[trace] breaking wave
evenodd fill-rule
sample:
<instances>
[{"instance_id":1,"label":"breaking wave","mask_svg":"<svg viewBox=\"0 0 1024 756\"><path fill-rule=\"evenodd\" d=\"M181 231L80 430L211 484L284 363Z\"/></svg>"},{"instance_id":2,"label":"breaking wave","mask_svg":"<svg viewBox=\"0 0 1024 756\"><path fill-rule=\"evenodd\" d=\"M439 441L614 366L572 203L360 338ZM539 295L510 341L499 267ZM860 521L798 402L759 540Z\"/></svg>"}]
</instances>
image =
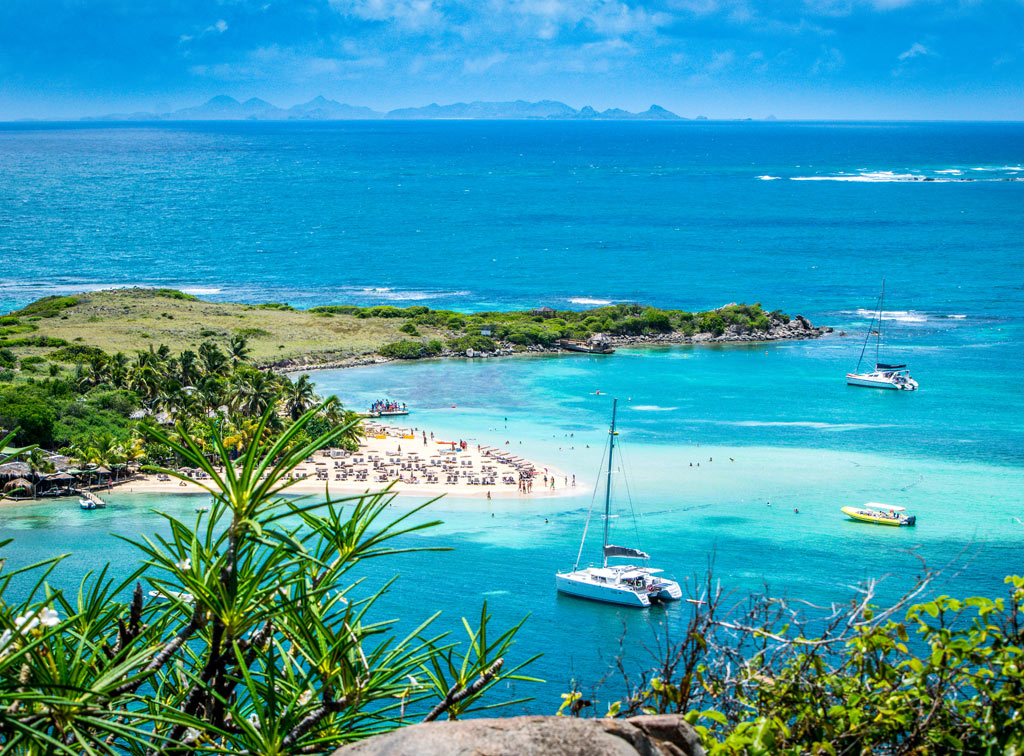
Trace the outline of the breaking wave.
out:
<instances>
[{"instance_id":1,"label":"breaking wave","mask_svg":"<svg viewBox=\"0 0 1024 756\"><path fill-rule=\"evenodd\" d=\"M570 298L569 302L574 304L591 305L603 306L612 304L611 300L582 297L578 297L576 298Z\"/></svg>"},{"instance_id":2,"label":"breaking wave","mask_svg":"<svg viewBox=\"0 0 1024 756\"><path fill-rule=\"evenodd\" d=\"M882 311L882 319L900 322L913 323L921 323L927 321L927 316L923 313L915 311ZM860 309L853 311L846 311L846 314L855 314L861 317L868 318L874 317L874 310Z\"/></svg>"}]
</instances>

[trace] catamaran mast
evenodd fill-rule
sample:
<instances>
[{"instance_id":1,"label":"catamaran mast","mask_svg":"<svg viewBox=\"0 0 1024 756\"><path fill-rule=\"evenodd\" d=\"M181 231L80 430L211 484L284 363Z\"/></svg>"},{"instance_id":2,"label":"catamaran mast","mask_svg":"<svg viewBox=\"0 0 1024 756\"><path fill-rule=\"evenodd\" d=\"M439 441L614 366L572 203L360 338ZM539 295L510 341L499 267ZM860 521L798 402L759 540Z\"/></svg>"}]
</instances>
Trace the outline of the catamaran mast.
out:
<instances>
[{"instance_id":1,"label":"catamaran mast","mask_svg":"<svg viewBox=\"0 0 1024 756\"><path fill-rule=\"evenodd\" d=\"M876 347L876 357L875 361L876 371L879 361L879 354L882 326L882 322L884 306L884 294L885 280L883 277L881 292L879 302L878 317Z\"/></svg>"},{"instance_id":2,"label":"catamaran mast","mask_svg":"<svg viewBox=\"0 0 1024 756\"><path fill-rule=\"evenodd\" d=\"M878 340L880 342L881 320L881 316L883 304L885 280L883 278L882 287L882 292L879 299L876 311L873 315L866 333L863 345L855 372L859 373L868 342L873 331L877 334L876 349L876 359L875 361L876 367L878 362ZM877 319L877 329L874 327Z\"/></svg>"},{"instance_id":3,"label":"catamaran mast","mask_svg":"<svg viewBox=\"0 0 1024 756\"><path fill-rule=\"evenodd\" d=\"M607 568L607 551L610 521L610 498L614 443L616 433L615 426L617 398L613 398L613 406L609 440L608 468L607 472L603 546L602 550L603 562L603 566Z\"/></svg>"}]
</instances>

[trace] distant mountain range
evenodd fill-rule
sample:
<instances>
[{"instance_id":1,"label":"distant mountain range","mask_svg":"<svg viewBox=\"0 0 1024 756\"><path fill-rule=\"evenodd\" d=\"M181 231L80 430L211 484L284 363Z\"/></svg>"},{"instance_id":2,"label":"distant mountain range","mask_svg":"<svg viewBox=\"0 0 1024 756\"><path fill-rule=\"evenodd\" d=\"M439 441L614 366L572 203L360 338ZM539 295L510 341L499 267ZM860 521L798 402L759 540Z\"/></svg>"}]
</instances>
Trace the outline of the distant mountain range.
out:
<instances>
[{"instance_id":1,"label":"distant mountain range","mask_svg":"<svg viewBox=\"0 0 1024 756\"><path fill-rule=\"evenodd\" d=\"M241 102L229 96L219 95L200 105L161 114L147 112L121 113L81 119L89 121L125 121L186 120L195 121L218 120L306 120L315 121L361 119L468 119L607 120L686 120L655 104L644 112L636 113L617 108L598 111L588 105L579 110L559 101L545 100L534 102L519 100L507 102L476 102L445 105L432 104L424 107L402 108L386 112L375 111L367 107L349 105L319 96L307 102L284 109L256 97Z\"/></svg>"}]
</instances>

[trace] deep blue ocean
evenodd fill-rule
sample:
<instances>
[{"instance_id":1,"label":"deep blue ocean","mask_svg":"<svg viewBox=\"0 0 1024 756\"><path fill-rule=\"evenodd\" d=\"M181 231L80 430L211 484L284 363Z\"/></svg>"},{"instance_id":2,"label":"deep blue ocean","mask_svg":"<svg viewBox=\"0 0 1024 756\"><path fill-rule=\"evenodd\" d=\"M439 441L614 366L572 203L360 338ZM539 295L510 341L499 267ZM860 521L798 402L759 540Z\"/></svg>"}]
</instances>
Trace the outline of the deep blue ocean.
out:
<instances>
[{"instance_id":1,"label":"deep blue ocean","mask_svg":"<svg viewBox=\"0 0 1024 756\"><path fill-rule=\"evenodd\" d=\"M451 554L409 555L380 566L380 578L403 573L383 609L413 620L442 608L453 631L486 600L501 623L532 613L521 637L522 654L543 651L530 711L551 712L573 676L586 687L603 677L626 628L628 667L639 670L655 633L678 631L687 605L638 613L557 596L552 573L571 564L594 488L612 395L619 396L624 462L642 527L623 516L612 524L619 541L636 537L667 572L685 580L714 562L715 573L739 600L751 590L769 589L824 604L849 598L856 581L886 575L882 598L895 596L919 570L911 548L933 565L951 564L935 588L948 594L999 593L1004 575L1024 569L1024 125L925 123L716 123L367 122L320 124L0 125L0 311L48 294L111 286L173 286L213 300L422 305L464 310L587 306L624 300L691 309L756 301L837 329L817 342L621 351L610 357L552 357L407 363L314 374L319 389L358 409L384 395L410 403L412 424L477 442L509 445L580 479L578 495L497 500L445 499L430 508L445 524L420 542L455 546ZM108 510L84 513L68 502L0 510L0 536L14 535L10 563L75 551L56 577L71 582L106 558L127 571L137 557L107 533L145 533L162 526L152 507L192 517L194 500L119 492ZM883 358L908 362L922 389L914 394L849 388L842 377L854 367L883 276L887 290ZM846 521L838 507L870 501L905 505L919 516L915 529L876 528Z\"/></svg>"}]
</instances>

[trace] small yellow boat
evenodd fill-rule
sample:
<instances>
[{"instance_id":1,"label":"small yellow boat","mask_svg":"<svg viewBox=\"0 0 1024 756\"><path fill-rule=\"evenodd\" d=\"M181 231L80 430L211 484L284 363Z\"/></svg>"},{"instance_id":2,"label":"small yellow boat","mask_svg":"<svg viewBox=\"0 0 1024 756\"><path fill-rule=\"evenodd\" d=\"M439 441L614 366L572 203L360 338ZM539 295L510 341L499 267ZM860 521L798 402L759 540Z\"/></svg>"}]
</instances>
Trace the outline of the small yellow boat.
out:
<instances>
[{"instance_id":1,"label":"small yellow boat","mask_svg":"<svg viewBox=\"0 0 1024 756\"><path fill-rule=\"evenodd\" d=\"M902 507L874 502L870 502L860 507L842 507L841 511L853 520L888 526L916 526L916 516L903 514L906 510Z\"/></svg>"}]
</instances>

